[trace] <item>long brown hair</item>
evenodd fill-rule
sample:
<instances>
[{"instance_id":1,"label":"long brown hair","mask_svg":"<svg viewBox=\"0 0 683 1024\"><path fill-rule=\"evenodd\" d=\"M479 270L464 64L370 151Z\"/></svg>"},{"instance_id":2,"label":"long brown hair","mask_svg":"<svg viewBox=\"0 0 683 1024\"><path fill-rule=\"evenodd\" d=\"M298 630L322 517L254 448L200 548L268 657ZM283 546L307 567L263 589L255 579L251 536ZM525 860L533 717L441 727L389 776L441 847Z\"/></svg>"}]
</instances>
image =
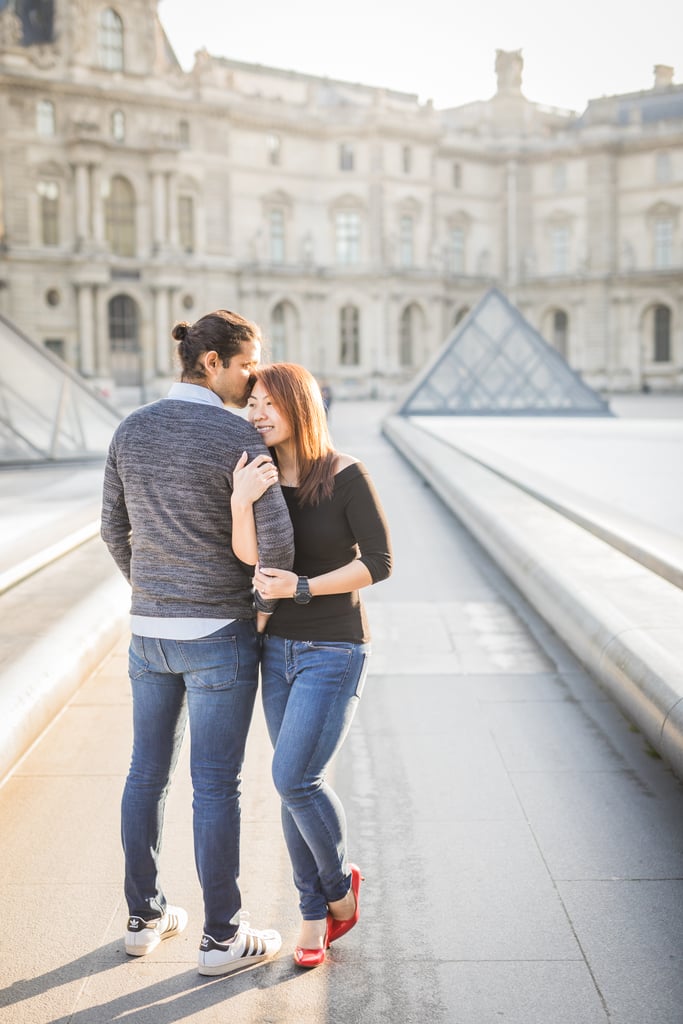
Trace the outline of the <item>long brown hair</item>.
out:
<instances>
[{"instance_id":1,"label":"long brown hair","mask_svg":"<svg viewBox=\"0 0 683 1024\"><path fill-rule=\"evenodd\" d=\"M319 385L313 375L304 367L298 364L281 362L260 367L255 373L256 380L261 382L268 393L273 404L288 423L292 432L298 475L298 504L303 505L317 505L320 501L330 497L334 488L334 472L336 455L329 432L325 410Z\"/></svg>"}]
</instances>

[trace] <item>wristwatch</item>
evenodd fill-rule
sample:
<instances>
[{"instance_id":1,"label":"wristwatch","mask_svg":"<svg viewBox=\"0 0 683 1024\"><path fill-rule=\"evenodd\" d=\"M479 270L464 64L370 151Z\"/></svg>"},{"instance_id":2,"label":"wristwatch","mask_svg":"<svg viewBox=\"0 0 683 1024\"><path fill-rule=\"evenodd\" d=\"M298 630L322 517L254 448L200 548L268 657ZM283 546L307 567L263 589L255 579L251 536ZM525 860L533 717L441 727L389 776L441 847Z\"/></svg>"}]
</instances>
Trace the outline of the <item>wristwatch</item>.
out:
<instances>
[{"instance_id":1,"label":"wristwatch","mask_svg":"<svg viewBox=\"0 0 683 1024\"><path fill-rule=\"evenodd\" d=\"M300 576L298 579L295 594L292 596L295 603L304 605L309 603L312 599L312 595L310 590L308 577L304 576Z\"/></svg>"}]
</instances>

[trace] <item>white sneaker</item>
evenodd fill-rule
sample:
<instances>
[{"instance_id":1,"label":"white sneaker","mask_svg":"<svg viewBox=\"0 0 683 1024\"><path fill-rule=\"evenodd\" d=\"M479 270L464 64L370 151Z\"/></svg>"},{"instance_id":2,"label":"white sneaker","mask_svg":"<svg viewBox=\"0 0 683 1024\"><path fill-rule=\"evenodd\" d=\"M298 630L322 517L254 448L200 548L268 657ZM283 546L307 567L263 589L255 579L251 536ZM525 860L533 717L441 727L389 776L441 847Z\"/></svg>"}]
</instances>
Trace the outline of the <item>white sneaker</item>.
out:
<instances>
[{"instance_id":1,"label":"white sneaker","mask_svg":"<svg viewBox=\"0 0 683 1024\"><path fill-rule=\"evenodd\" d=\"M168 905L164 917L149 921L133 916L128 919L125 941L125 949L127 954L135 956L146 955L158 946L163 939L169 938L182 932L188 923L188 915L186 911L179 907Z\"/></svg>"},{"instance_id":2,"label":"white sneaker","mask_svg":"<svg viewBox=\"0 0 683 1024\"><path fill-rule=\"evenodd\" d=\"M242 920L234 938L224 943L216 942L211 935L204 934L200 943L198 959L198 972L203 975L221 975L275 957L281 948L282 940L278 932L271 929L259 930L249 927L246 921Z\"/></svg>"}]
</instances>

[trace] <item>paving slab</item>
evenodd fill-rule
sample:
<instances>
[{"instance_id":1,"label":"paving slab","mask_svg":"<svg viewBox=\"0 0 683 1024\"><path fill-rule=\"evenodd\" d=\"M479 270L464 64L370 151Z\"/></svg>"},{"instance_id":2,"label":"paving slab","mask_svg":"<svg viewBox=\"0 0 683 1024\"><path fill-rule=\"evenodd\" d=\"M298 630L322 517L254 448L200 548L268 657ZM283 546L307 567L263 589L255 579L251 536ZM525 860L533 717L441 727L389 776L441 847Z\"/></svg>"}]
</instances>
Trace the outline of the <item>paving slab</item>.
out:
<instances>
[{"instance_id":1,"label":"paving slab","mask_svg":"<svg viewBox=\"0 0 683 1024\"><path fill-rule=\"evenodd\" d=\"M360 924L331 950L324 968L299 972L290 960L297 929L296 901L270 776L270 750L260 708L250 734L243 783L242 877L244 901L255 923L280 927L285 948L276 962L228 978L204 979L196 973L196 952L201 926L201 899L193 865L188 748L183 749L168 802L162 865L169 896L190 911L189 929L144 959L126 958L123 947L122 857L119 842L119 803L129 757L130 729L125 637L118 640L110 656L90 675L0 790L0 902L0 1024L174 1024L178 1021L222 1024L230 1017L246 1024L384 1024L491 1024L682 1024L683 787L580 663L435 494L378 433L383 407L338 403L330 419L339 446L365 459L388 511L397 564L393 578L366 592L375 653L355 724L333 767L333 780L347 811L351 854L364 870Z\"/></svg>"}]
</instances>

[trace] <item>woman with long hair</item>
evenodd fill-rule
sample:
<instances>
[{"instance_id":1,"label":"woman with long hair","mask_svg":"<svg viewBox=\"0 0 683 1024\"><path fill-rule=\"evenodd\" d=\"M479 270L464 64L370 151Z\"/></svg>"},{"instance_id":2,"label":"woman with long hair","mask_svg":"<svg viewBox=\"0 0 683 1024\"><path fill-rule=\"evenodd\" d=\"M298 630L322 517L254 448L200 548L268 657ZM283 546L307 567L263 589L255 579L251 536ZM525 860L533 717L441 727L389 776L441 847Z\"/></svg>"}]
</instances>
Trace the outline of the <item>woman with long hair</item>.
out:
<instances>
[{"instance_id":1,"label":"woman with long hair","mask_svg":"<svg viewBox=\"0 0 683 1024\"><path fill-rule=\"evenodd\" d=\"M248 403L248 416L269 449L273 460L258 455L249 465L245 454L235 469L232 502L234 551L241 560L255 566L254 583L257 598L279 601L274 612L258 616L263 638L261 667L264 714L274 750L272 776L281 799L283 830L293 868L302 921L294 958L300 967L314 967L324 962L326 948L358 921L361 869L348 861L345 810L326 778L327 768L345 740L363 691L370 651L370 632L359 590L389 577L392 570L391 542L384 513L366 467L354 457L336 451L331 439L320 389L314 377L302 366L280 362L259 369ZM281 487L293 522L295 549L293 572L257 565L256 534L252 506L264 491L276 481Z\"/></svg>"}]
</instances>

